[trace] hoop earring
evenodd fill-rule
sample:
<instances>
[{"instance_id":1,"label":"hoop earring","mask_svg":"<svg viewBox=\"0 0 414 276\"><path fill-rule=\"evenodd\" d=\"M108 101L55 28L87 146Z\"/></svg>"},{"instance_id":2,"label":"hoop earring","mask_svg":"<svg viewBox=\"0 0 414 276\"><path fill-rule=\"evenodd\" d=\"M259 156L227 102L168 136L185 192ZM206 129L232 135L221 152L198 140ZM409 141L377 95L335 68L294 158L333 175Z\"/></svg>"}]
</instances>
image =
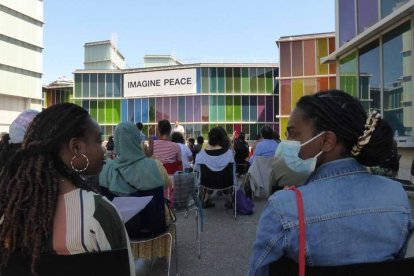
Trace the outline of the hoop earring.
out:
<instances>
[{"instance_id":1,"label":"hoop earring","mask_svg":"<svg viewBox=\"0 0 414 276\"><path fill-rule=\"evenodd\" d=\"M83 172L88 168L89 164L89 160L86 155L82 154L77 154L79 155L75 155L72 159L70 165L71 163L71 168L75 171L79 173L82 172ZM86 159L86 165L85 167L81 169L77 169L75 168L73 163L76 158L79 158L77 157L82 157Z\"/></svg>"}]
</instances>

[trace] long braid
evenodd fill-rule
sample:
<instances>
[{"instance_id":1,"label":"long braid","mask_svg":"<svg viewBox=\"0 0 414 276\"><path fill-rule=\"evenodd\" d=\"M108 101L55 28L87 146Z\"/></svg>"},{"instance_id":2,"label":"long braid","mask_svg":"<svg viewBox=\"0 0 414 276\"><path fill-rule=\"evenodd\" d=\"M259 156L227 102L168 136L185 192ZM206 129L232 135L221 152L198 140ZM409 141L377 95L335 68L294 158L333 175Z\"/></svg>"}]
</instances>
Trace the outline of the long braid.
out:
<instances>
[{"instance_id":1,"label":"long braid","mask_svg":"<svg viewBox=\"0 0 414 276\"><path fill-rule=\"evenodd\" d=\"M87 111L73 104L64 103L53 106L40 113L29 126L22 144L22 149L15 152L6 165L0 172L0 215L2 219L0 226L0 263L1 267L6 265L11 254L15 252L20 251L31 258L31 270L35 275L35 265L41 253L54 254L52 244L54 215L56 207L59 182L59 175L68 178L76 186L86 189L91 190L82 180L80 176L65 166L58 156L61 147L73 137L84 137L86 131L86 122L89 117Z\"/></svg>"}]
</instances>

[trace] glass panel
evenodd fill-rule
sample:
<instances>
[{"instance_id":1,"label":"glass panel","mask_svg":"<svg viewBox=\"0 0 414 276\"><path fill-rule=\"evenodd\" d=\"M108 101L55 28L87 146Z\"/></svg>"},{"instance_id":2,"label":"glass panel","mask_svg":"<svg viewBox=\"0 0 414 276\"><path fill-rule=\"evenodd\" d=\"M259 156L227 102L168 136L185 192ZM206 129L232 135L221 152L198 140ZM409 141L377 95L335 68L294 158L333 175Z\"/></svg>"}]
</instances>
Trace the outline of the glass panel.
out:
<instances>
[{"instance_id":1,"label":"glass panel","mask_svg":"<svg viewBox=\"0 0 414 276\"><path fill-rule=\"evenodd\" d=\"M249 93L250 91L249 79L248 72L248 68L242 68L242 92L245 93Z\"/></svg>"},{"instance_id":2,"label":"glass panel","mask_svg":"<svg viewBox=\"0 0 414 276\"><path fill-rule=\"evenodd\" d=\"M257 97L255 96L250 96L250 121L252 122L256 122L257 120Z\"/></svg>"},{"instance_id":3,"label":"glass panel","mask_svg":"<svg viewBox=\"0 0 414 276\"><path fill-rule=\"evenodd\" d=\"M259 131L257 125L258 124L251 124L250 127L250 135L252 140L256 140L257 136L259 135Z\"/></svg>"},{"instance_id":4,"label":"glass panel","mask_svg":"<svg viewBox=\"0 0 414 276\"><path fill-rule=\"evenodd\" d=\"M249 68L250 82L250 93L257 93L257 84L258 80L257 76L257 72L256 68Z\"/></svg>"},{"instance_id":5,"label":"glass panel","mask_svg":"<svg viewBox=\"0 0 414 276\"><path fill-rule=\"evenodd\" d=\"M303 95L303 80L301 79L294 79L296 80L292 80L292 111L295 107L297 102Z\"/></svg>"},{"instance_id":6,"label":"glass panel","mask_svg":"<svg viewBox=\"0 0 414 276\"><path fill-rule=\"evenodd\" d=\"M82 106L82 100L74 100L74 104L79 105L77 106Z\"/></svg>"},{"instance_id":7,"label":"glass panel","mask_svg":"<svg viewBox=\"0 0 414 276\"><path fill-rule=\"evenodd\" d=\"M382 0L381 3L381 18L383 18L390 14L391 13L396 9L397 9L401 6L409 1L410 0Z\"/></svg>"},{"instance_id":8,"label":"glass panel","mask_svg":"<svg viewBox=\"0 0 414 276\"><path fill-rule=\"evenodd\" d=\"M122 122L124 122L128 121L128 100L123 99L121 102L122 106L121 111L122 109Z\"/></svg>"},{"instance_id":9,"label":"glass panel","mask_svg":"<svg viewBox=\"0 0 414 276\"><path fill-rule=\"evenodd\" d=\"M103 100L99 100L98 103L98 122L99 124L103 124L106 123L105 112L105 101Z\"/></svg>"},{"instance_id":10,"label":"glass panel","mask_svg":"<svg viewBox=\"0 0 414 276\"><path fill-rule=\"evenodd\" d=\"M383 37L383 49L384 99L384 117L390 124L393 128L396 134L400 136L406 136L413 135L412 130L412 103L413 99L412 92L413 91L411 66L412 66L411 54L412 44L411 46L412 36L410 29L410 20L408 22L395 29Z\"/></svg>"},{"instance_id":11,"label":"glass panel","mask_svg":"<svg viewBox=\"0 0 414 276\"><path fill-rule=\"evenodd\" d=\"M152 123L156 123L155 118L156 118L155 114L156 114L155 102L155 98L149 98L149 122Z\"/></svg>"},{"instance_id":12,"label":"glass panel","mask_svg":"<svg viewBox=\"0 0 414 276\"><path fill-rule=\"evenodd\" d=\"M202 75L202 93L209 93L209 83L208 72L209 72L208 68L203 68L201 69Z\"/></svg>"},{"instance_id":13,"label":"glass panel","mask_svg":"<svg viewBox=\"0 0 414 276\"><path fill-rule=\"evenodd\" d=\"M266 94L272 94L274 89L273 84L273 72L272 68L266 68L265 79L266 84L266 88L265 90Z\"/></svg>"},{"instance_id":14,"label":"glass panel","mask_svg":"<svg viewBox=\"0 0 414 276\"><path fill-rule=\"evenodd\" d=\"M106 74L106 97L113 97L113 74Z\"/></svg>"},{"instance_id":15,"label":"glass panel","mask_svg":"<svg viewBox=\"0 0 414 276\"><path fill-rule=\"evenodd\" d=\"M304 75L315 75L316 71L315 69L316 63L316 57L315 46L316 40L312 39L310 40L305 40L304 43L304 56L306 57L304 60Z\"/></svg>"},{"instance_id":16,"label":"glass panel","mask_svg":"<svg viewBox=\"0 0 414 276\"><path fill-rule=\"evenodd\" d=\"M249 121L249 97L247 96L242 96L242 121L247 122Z\"/></svg>"},{"instance_id":17,"label":"glass panel","mask_svg":"<svg viewBox=\"0 0 414 276\"><path fill-rule=\"evenodd\" d=\"M291 80L281 80L281 85L280 100L281 104L280 105L281 111L281 115L289 115L291 111Z\"/></svg>"},{"instance_id":18,"label":"glass panel","mask_svg":"<svg viewBox=\"0 0 414 276\"><path fill-rule=\"evenodd\" d=\"M257 121L262 122L266 121L265 120L265 97L263 96L258 96L258 100L257 109L258 113L257 117L258 117Z\"/></svg>"},{"instance_id":19,"label":"glass panel","mask_svg":"<svg viewBox=\"0 0 414 276\"><path fill-rule=\"evenodd\" d=\"M359 98L366 111L368 111L372 108L381 109L380 100L380 58L379 43L380 42L376 41L360 50L359 55Z\"/></svg>"},{"instance_id":20,"label":"glass panel","mask_svg":"<svg viewBox=\"0 0 414 276\"><path fill-rule=\"evenodd\" d=\"M322 64L321 62L321 58L326 57L328 54L328 42L326 38L322 38L317 40L317 48L318 46L317 53L317 70L318 74L328 74L328 68L329 70L328 64Z\"/></svg>"},{"instance_id":21,"label":"glass panel","mask_svg":"<svg viewBox=\"0 0 414 276\"><path fill-rule=\"evenodd\" d=\"M186 140L189 137L197 137L201 135L202 127L202 125L200 124L194 124L193 134L185 132L187 133L186 134Z\"/></svg>"},{"instance_id":22,"label":"glass panel","mask_svg":"<svg viewBox=\"0 0 414 276\"><path fill-rule=\"evenodd\" d=\"M358 25L358 33L362 32L374 24L378 21L378 0L358 0L357 3L358 21L357 19Z\"/></svg>"},{"instance_id":23,"label":"glass panel","mask_svg":"<svg viewBox=\"0 0 414 276\"><path fill-rule=\"evenodd\" d=\"M234 96L234 121L236 122L240 122L241 120L241 97L239 96Z\"/></svg>"},{"instance_id":24,"label":"glass panel","mask_svg":"<svg viewBox=\"0 0 414 276\"><path fill-rule=\"evenodd\" d=\"M121 75L119 74L114 74L114 97L120 97L121 93Z\"/></svg>"},{"instance_id":25,"label":"glass panel","mask_svg":"<svg viewBox=\"0 0 414 276\"><path fill-rule=\"evenodd\" d=\"M335 50L335 38L330 38L328 39L329 47L329 54L333 53ZM336 74L336 63L330 63L329 66L329 73L332 74Z\"/></svg>"},{"instance_id":26,"label":"glass panel","mask_svg":"<svg viewBox=\"0 0 414 276\"><path fill-rule=\"evenodd\" d=\"M346 92L355 97L357 97L357 69L356 52L354 52L344 58L340 60L340 89Z\"/></svg>"},{"instance_id":27,"label":"glass panel","mask_svg":"<svg viewBox=\"0 0 414 276\"><path fill-rule=\"evenodd\" d=\"M201 93L201 68L197 68L196 71L196 93L199 94Z\"/></svg>"},{"instance_id":28,"label":"glass panel","mask_svg":"<svg viewBox=\"0 0 414 276\"><path fill-rule=\"evenodd\" d=\"M75 74L75 97L79 98L82 97L81 89L82 83L82 74Z\"/></svg>"},{"instance_id":29,"label":"glass panel","mask_svg":"<svg viewBox=\"0 0 414 276\"><path fill-rule=\"evenodd\" d=\"M209 122L209 97L207 96L202 96L202 121L205 122Z\"/></svg>"},{"instance_id":30,"label":"glass panel","mask_svg":"<svg viewBox=\"0 0 414 276\"><path fill-rule=\"evenodd\" d=\"M82 84L82 97L84 98L88 98L89 96L89 74L83 74L82 77L83 77Z\"/></svg>"},{"instance_id":31,"label":"glass panel","mask_svg":"<svg viewBox=\"0 0 414 276\"><path fill-rule=\"evenodd\" d=\"M225 121L225 97L223 96L217 96L218 100L218 121L223 122Z\"/></svg>"},{"instance_id":32,"label":"glass panel","mask_svg":"<svg viewBox=\"0 0 414 276\"><path fill-rule=\"evenodd\" d=\"M90 108L89 113L92 118L96 121L97 121L98 113L97 105L97 101L90 101Z\"/></svg>"},{"instance_id":33,"label":"glass panel","mask_svg":"<svg viewBox=\"0 0 414 276\"><path fill-rule=\"evenodd\" d=\"M281 69L280 73L280 77L290 77L291 75L291 51L290 42L280 42L280 69Z\"/></svg>"},{"instance_id":34,"label":"glass panel","mask_svg":"<svg viewBox=\"0 0 414 276\"><path fill-rule=\"evenodd\" d=\"M336 78L334 77L330 77L329 80L329 89L336 89Z\"/></svg>"},{"instance_id":35,"label":"glass panel","mask_svg":"<svg viewBox=\"0 0 414 276\"><path fill-rule=\"evenodd\" d=\"M83 108L89 112L89 100L83 100L82 103L82 108Z\"/></svg>"},{"instance_id":36,"label":"glass panel","mask_svg":"<svg viewBox=\"0 0 414 276\"><path fill-rule=\"evenodd\" d=\"M277 68L276 67L273 71L273 94L279 94L279 80L277 78L279 73L279 69Z\"/></svg>"},{"instance_id":37,"label":"glass panel","mask_svg":"<svg viewBox=\"0 0 414 276\"><path fill-rule=\"evenodd\" d=\"M327 78L318 78L317 81L318 88L316 89L319 91L324 91L329 89L329 79Z\"/></svg>"},{"instance_id":38,"label":"glass panel","mask_svg":"<svg viewBox=\"0 0 414 276\"><path fill-rule=\"evenodd\" d=\"M193 96L189 96L187 97L186 98L186 108L185 106L186 114L186 122L194 122L194 115Z\"/></svg>"},{"instance_id":39,"label":"glass panel","mask_svg":"<svg viewBox=\"0 0 414 276\"><path fill-rule=\"evenodd\" d=\"M295 76L302 76L303 74L303 50L302 41L293 41L292 44L292 75Z\"/></svg>"},{"instance_id":40,"label":"glass panel","mask_svg":"<svg viewBox=\"0 0 414 276\"><path fill-rule=\"evenodd\" d=\"M257 68L258 80L258 93L266 93L266 84L265 73L265 69L263 68Z\"/></svg>"},{"instance_id":41,"label":"glass panel","mask_svg":"<svg viewBox=\"0 0 414 276\"><path fill-rule=\"evenodd\" d=\"M160 121L160 120L164 119L162 105L162 99L163 98L159 97L155 99L156 103L156 110L155 108L156 112L156 122Z\"/></svg>"},{"instance_id":42,"label":"glass panel","mask_svg":"<svg viewBox=\"0 0 414 276\"><path fill-rule=\"evenodd\" d=\"M183 96L179 97L178 98L179 104L178 108L179 118L178 118L180 122L184 122L186 121L185 114L186 105L185 104L185 97Z\"/></svg>"},{"instance_id":43,"label":"glass panel","mask_svg":"<svg viewBox=\"0 0 414 276\"><path fill-rule=\"evenodd\" d=\"M119 100L113 100L113 123L117 124L120 123L121 107L121 100L117 99Z\"/></svg>"},{"instance_id":44,"label":"glass panel","mask_svg":"<svg viewBox=\"0 0 414 276\"><path fill-rule=\"evenodd\" d=\"M266 108L266 121L269 122L273 122L273 119L275 115L273 109L273 103L272 96L268 96L264 97L266 98L265 102Z\"/></svg>"},{"instance_id":45,"label":"glass panel","mask_svg":"<svg viewBox=\"0 0 414 276\"><path fill-rule=\"evenodd\" d=\"M277 96L273 96L273 102L274 110L274 114L275 116L273 117L273 121L277 121L279 120L275 117L279 115L280 115L279 112L279 97Z\"/></svg>"},{"instance_id":46,"label":"glass panel","mask_svg":"<svg viewBox=\"0 0 414 276\"><path fill-rule=\"evenodd\" d=\"M241 130L241 131L245 133L245 139L248 140L252 140L251 136L250 135L250 129L248 124L244 124L240 127L242 127Z\"/></svg>"},{"instance_id":47,"label":"glass panel","mask_svg":"<svg viewBox=\"0 0 414 276\"><path fill-rule=\"evenodd\" d=\"M199 122L203 121L201 119L201 96L194 96L194 122Z\"/></svg>"},{"instance_id":48,"label":"glass panel","mask_svg":"<svg viewBox=\"0 0 414 276\"><path fill-rule=\"evenodd\" d=\"M234 121L233 114L233 97L231 96L226 96L226 120L227 122L231 122Z\"/></svg>"},{"instance_id":49,"label":"glass panel","mask_svg":"<svg viewBox=\"0 0 414 276\"><path fill-rule=\"evenodd\" d=\"M241 68L233 68L234 76L234 93L240 93L241 91Z\"/></svg>"},{"instance_id":50,"label":"glass panel","mask_svg":"<svg viewBox=\"0 0 414 276\"><path fill-rule=\"evenodd\" d=\"M135 122L135 116L134 105L134 101L133 99L129 99L128 102L128 121Z\"/></svg>"},{"instance_id":51,"label":"glass panel","mask_svg":"<svg viewBox=\"0 0 414 276\"><path fill-rule=\"evenodd\" d=\"M219 68L217 69L218 73L218 92L221 93L225 93L225 72L224 68Z\"/></svg>"},{"instance_id":52,"label":"glass panel","mask_svg":"<svg viewBox=\"0 0 414 276\"><path fill-rule=\"evenodd\" d=\"M216 122L218 121L217 112L217 107L218 103L217 100L217 96L210 96L210 121L212 122Z\"/></svg>"},{"instance_id":53,"label":"glass panel","mask_svg":"<svg viewBox=\"0 0 414 276\"><path fill-rule=\"evenodd\" d=\"M135 114L134 122L142 122L142 118L141 113L142 115L141 102L142 102L141 99L136 99L134 100Z\"/></svg>"},{"instance_id":54,"label":"glass panel","mask_svg":"<svg viewBox=\"0 0 414 276\"><path fill-rule=\"evenodd\" d=\"M339 22L339 46L343 45L346 42L352 39L356 35L355 32L356 28L355 23L355 2L351 0L338 0Z\"/></svg>"},{"instance_id":55,"label":"glass panel","mask_svg":"<svg viewBox=\"0 0 414 276\"><path fill-rule=\"evenodd\" d=\"M170 120L170 97L165 97L161 98L163 99L163 118L169 120Z\"/></svg>"},{"instance_id":56,"label":"glass panel","mask_svg":"<svg viewBox=\"0 0 414 276\"><path fill-rule=\"evenodd\" d=\"M233 93L233 68L225 68L226 82L225 80L226 86L226 93Z\"/></svg>"},{"instance_id":57,"label":"glass panel","mask_svg":"<svg viewBox=\"0 0 414 276\"><path fill-rule=\"evenodd\" d=\"M148 123L149 121L149 117L148 115L150 110L149 107L149 100L148 98L144 98L143 100L142 98L142 121L140 122L144 123Z\"/></svg>"},{"instance_id":58,"label":"glass panel","mask_svg":"<svg viewBox=\"0 0 414 276\"><path fill-rule=\"evenodd\" d=\"M188 124L184 126L186 134L187 137L191 137L194 136L194 125L192 124Z\"/></svg>"},{"instance_id":59,"label":"glass panel","mask_svg":"<svg viewBox=\"0 0 414 276\"><path fill-rule=\"evenodd\" d=\"M105 74L101 73L99 74L98 75L98 96L101 97L105 97Z\"/></svg>"},{"instance_id":60,"label":"glass panel","mask_svg":"<svg viewBox=\"0 0 414 276\"><path fill-rule=\"evenodd\" d=\"M217 93L217 68L209 68L210 76L210 93Z\"/></svg>"},{"instance_id":61,"label":"glass panel","mask_svg":"<svg viewBox=\"0 0 414 276\"><path fill-rule=\"evenodd\" d=\"M106 108L105 112L106 116L106 123L113 123L113 101L111 100L107 100L105 101L106 103Z\"/></svg>"},{"instance_id":62,"label":"glass panel","mask_svg":"<svg viewBox=\"0 0 414 276\"><path fill-rule=\"evenodd\" d=\"M97 97L97 74L90 74L90 97Z\"/></svg>"},{"instance_id":63,"label":"glass panel","mask_svg":"<svg viewBox=\"0 0 414 276\"><path fill-rule=\"evenodd\" d=\"M304 95L309 95L313 94L318 91L316 79L315 78L311 78L309 79L305 79L303 80L304 86Z\"/></svg>"},{"instance_id":64,"label":"glass panel","mask_svg":"<svg viewBox=\"0 0 414 276\"><path fill-rule=\"evenodd\" d=\"M171 115L171 121L174 122L178 120L178 101L177 97L171 97L171 111L170 109Z\"/></svg>"},{"instance_id":65,"label":"glass panel","mask_svg":"<svg viewBox=\"0 0 414 276\"><path fill-rule=\"evenodd\" d=\"M203 125L202 126L202 131L201 136L206 137L208 137L209 127L209 125L207 124ZM197 138L197 136L194 136L194 138Z\"/></svg>"}]
</instances>

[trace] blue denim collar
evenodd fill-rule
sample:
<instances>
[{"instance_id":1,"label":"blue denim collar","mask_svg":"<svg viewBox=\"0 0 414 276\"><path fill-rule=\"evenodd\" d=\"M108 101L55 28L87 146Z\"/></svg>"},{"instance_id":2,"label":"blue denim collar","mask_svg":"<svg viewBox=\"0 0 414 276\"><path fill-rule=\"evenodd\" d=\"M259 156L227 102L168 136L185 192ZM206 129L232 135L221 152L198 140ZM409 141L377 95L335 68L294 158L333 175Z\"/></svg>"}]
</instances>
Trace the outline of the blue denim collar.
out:
<instances>
[{"instance_id":1,"label":"blue denim collar","mask_svg":"<svg viewBox=\"0 0 414 276\"><path fill-rule=\"evenodd\" d=\"M367 168L359 163L353 158L349 157L328 162L323 164L315 170L308 179L305 184L319 180L338 176L343 175L359 173L364 173L368 172Z\"/></svg>"}]
</instances>

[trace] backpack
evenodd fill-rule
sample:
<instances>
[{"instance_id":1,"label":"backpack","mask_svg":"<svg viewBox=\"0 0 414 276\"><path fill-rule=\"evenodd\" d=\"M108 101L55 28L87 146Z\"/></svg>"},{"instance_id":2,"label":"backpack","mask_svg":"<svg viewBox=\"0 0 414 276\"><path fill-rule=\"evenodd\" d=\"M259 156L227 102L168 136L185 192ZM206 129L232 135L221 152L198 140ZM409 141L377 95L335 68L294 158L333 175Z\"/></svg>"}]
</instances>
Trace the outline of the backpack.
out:
<instances>
[{"instance_id":1,"label":"backpack","mask_svg":"<svg viewBox=\"0 0 414 276\"><path fill-rule=\"evenodd\" d=\"M254 203L253 203L252 199L248 198L241 189L238 189L236 192L236 205L237 213L243 215L249 215L253 214Z\"/></svg>"}]
</instances>

